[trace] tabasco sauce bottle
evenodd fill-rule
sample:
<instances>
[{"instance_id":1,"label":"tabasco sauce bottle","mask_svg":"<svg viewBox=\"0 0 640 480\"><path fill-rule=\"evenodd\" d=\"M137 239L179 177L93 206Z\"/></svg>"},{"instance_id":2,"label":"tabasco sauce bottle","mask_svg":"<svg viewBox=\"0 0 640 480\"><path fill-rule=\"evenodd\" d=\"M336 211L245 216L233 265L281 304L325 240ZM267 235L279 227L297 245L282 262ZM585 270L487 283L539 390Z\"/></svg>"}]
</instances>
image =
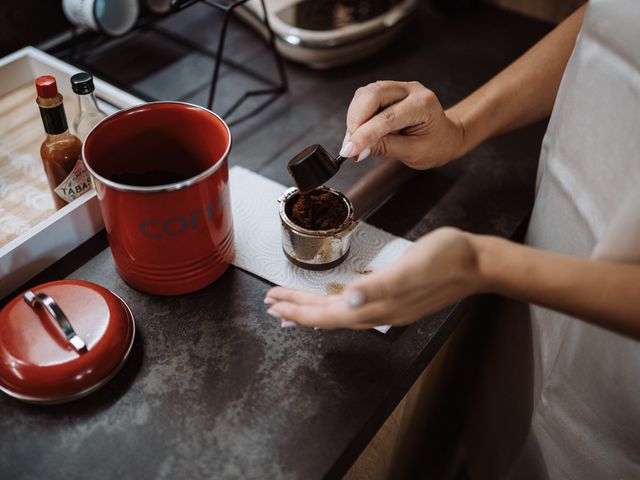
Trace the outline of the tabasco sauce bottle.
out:
<instances>
[{"instance_id":1,"label":"tabasco sauce bottle","mask_svg":"<svg viewBox=\"0 0 640 480\"><path fill-rule=\"evenodd\" d=\"M91 185L90 177L84 166L81 157L82 142L75 136L69 133L62 95L58 92L55 78L51 76L41 76L36 79L37 101L45 130L47 135L40 148L40 152L48 182L52 192L55 204L58 210L90 189Z\"/></svg>"}]
</instances>

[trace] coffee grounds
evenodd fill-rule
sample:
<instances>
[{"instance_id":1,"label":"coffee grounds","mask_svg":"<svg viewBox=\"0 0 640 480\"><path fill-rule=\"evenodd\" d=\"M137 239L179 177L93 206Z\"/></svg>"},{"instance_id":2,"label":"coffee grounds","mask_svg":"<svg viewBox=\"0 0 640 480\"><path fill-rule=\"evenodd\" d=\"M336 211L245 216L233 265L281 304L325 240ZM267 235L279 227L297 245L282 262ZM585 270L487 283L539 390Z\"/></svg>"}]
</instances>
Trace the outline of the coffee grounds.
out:
<instances>
[{"instance_id":1,"label":"coffee grounds","mask_svg":"<svg viewBox=\"0 0 640 480\"><path fill-rule=\"evenodd\" d=\"M309 230L327 230L340 227L344 222L348 215L348 211L347 207L340 197L330 192L319 190L315 190L304 195L300 194L295 196L290 204L290 208L287 214L297 225Z\"/></svg>"},{"instance_id":2,"label":"coffee grounds","mask_svg":"<svg viewBox=\"0 0 640 480\"><path fill-rule=\"evenodd\" d=\"M117 183L134 186L155 186L176 183L189 179L192 175L186 175L174 172L156 170L143 173L133 173L127 172L112 174L109 179Z\"/></svg>"}]
</instances>

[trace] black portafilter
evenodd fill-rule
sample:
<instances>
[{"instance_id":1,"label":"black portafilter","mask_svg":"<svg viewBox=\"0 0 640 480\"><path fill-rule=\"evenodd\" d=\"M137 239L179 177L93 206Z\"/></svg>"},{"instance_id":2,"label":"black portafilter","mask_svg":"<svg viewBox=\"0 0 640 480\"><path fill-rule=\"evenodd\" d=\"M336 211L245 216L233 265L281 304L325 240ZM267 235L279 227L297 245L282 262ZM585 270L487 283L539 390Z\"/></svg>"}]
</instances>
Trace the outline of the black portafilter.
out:
<instances>
[{"instance_id":1,"label":"black portafilter","mask_svg":"<svg viewBox=\"0 0 640 480\"><path fill-rule=\"evenodd\" d=\"M302 193L307 193L323 185L335 175L346 158L341 156L333 157L319 144L314 144L304 149L289 161L287 168L295 183L298 189Z\"/></svg>"}]
</instances>

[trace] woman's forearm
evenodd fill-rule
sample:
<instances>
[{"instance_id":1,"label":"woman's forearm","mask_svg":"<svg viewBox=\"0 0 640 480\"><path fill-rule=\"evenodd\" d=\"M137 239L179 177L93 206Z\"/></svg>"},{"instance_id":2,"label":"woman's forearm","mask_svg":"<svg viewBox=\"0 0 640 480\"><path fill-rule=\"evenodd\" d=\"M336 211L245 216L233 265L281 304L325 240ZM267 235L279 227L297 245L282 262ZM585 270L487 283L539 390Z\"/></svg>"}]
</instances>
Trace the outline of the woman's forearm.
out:
<instances>
[{"instance_id":1,"label":"woman's forearm","mask_svg":"<svg viewBox=\"0 0 640 480\"><path fill-rule=\"evenodd\" d=\"M448 110L446 115L463 126L464 138L459 156L471 150L488 138L529 124L548 116L552 109L563 73L576 41L581 26L586 4L575 12L512 64L472 94Z\"/></svg>"},{"instance_id":2,"label":"woman's forearm","mask_svg":"<svg viewBox=\"0 0 640 480\"><path fill-rule=\"evenodd\" d=\"M478 254L478 267L484 290L553 309L640 340L640 264L631 264L596 261L554 253L522 245L495 237L473 236L472 241Z\"/></svg>"}]
</instances>

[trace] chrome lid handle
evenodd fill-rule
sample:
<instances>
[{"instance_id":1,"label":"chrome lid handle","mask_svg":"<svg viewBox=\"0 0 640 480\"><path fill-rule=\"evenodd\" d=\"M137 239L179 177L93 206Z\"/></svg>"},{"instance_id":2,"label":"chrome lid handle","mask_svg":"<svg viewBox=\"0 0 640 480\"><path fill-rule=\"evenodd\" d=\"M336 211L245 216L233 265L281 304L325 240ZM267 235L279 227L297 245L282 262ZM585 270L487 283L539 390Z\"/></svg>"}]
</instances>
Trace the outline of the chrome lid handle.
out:
<instances>
[{"instance_id":1,"label":"chrome lid handle","mask_svg":"<svg viewBox=\"0 0 640 480\"><path fill-rule=\"evenodd\" d=\"M25 302L35 309L39 303L57 323L65 335L68 342L80 353L86 352L87 348L85 342L77 335L70 322L62 310L57 304L53 298L46 294L42 293L38 293L28 290L23 295Z\"/></svg>"}]
</instances>

